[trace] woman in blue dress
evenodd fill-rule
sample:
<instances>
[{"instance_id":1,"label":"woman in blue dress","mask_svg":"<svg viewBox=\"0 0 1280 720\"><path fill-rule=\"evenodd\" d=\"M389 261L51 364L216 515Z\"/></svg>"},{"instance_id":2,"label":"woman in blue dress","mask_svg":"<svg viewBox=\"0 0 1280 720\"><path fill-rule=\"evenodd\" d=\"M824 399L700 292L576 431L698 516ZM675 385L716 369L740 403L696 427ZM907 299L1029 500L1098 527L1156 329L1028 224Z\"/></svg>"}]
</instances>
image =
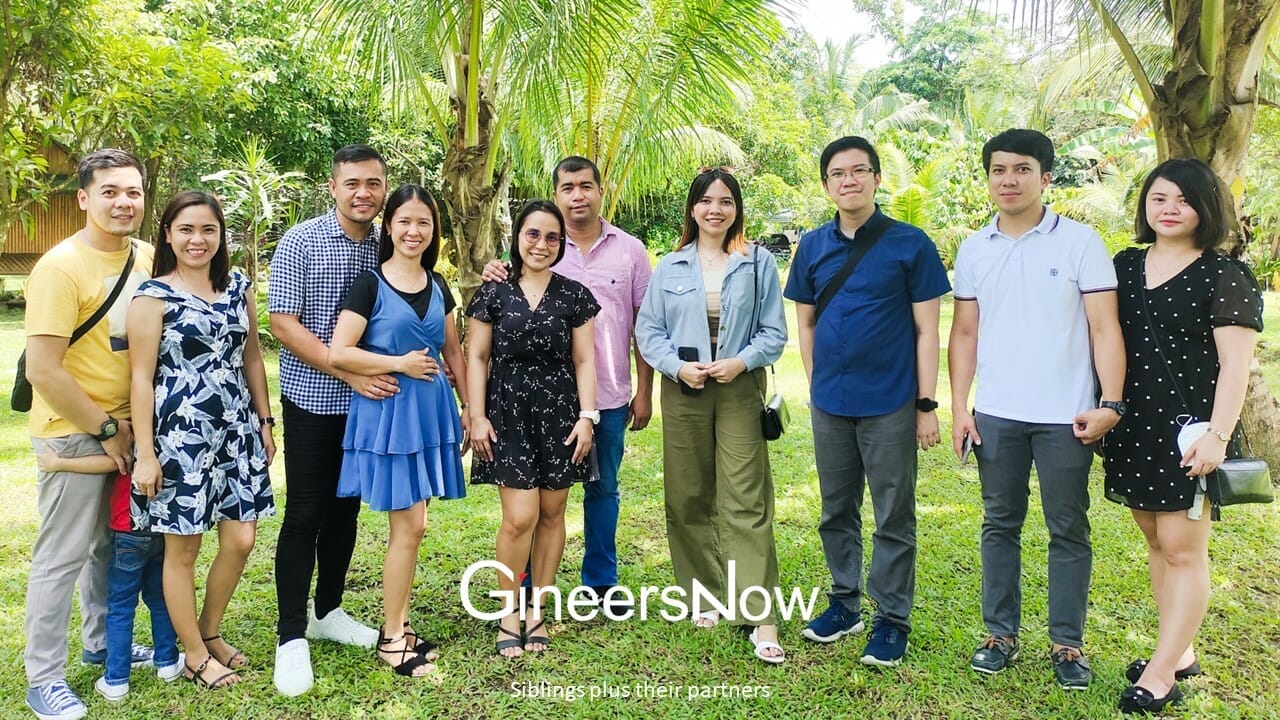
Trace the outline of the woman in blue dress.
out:
<instances>
[{"instance_id":1,"label":"woman in blue dress","mask_svg":"<svg viewBox=\"0 0 1280 720\"><path fill-rule=\"evenodd\" d=\"M453 499L466 495L460 449L466 442L466 422L461 420L450 381L437 371L443 359L457 380L462 406L466 408L466 369L452 313L455 303L442 278L433 271L440 249L439 213L434 198L420 185L402 185L388 199L383 214L379 267L355 279L336 325L329 353L330 362L338 369L367 375L388 374L398 379L398 393L377 401L354 395L343 442L344 454L337 493L341 497L359 496L375 511L388 512L390 535L383 570L384 621L377 647L378 656L402 675L420 677L433 670L434 645L420 638L411 629L408 610L419 547L425 531L427 502L434 497Z\"/></svg>"},{"instance_id":2,"label":"woman in blue dress","mask_svg":"<svg viewBox=\"0 0 1280 720\"><path fill-rule=\"evenodd\" d=\"M139 288L127 315L132 381L131 399L136 452L133 513L135 528L165 534L163 588L172 623L185 650L185 676L206 688L224 687L241 680L235 670L249 663L244 654L221 638L221 620L255 542L257 520L275 513L268 468L275 451L265 368L258 340L253 295L249 279L230 269L223 213L215 197L199 192L184 192L173 198L162 214L152 277ZM205 531L218 527L218 550L207 577L204 605L197 620L195 609L194 566Z\"/></svg>"}]
</instances>

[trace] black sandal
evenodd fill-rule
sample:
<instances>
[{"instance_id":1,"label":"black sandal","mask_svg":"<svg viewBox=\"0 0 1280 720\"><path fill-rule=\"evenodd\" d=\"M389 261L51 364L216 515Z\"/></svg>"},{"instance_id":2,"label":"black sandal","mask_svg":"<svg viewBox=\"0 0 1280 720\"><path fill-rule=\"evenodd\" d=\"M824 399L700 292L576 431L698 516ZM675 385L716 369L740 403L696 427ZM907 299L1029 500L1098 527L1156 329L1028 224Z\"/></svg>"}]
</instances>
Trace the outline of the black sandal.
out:
<instances>
[{"instance_id":1,"label":"black sandal","mask_svg":"<svg viewBox=\"0 0 1280 720\"><path fill-rule=\"evenodd\" d=\"M438 659L438 653L432 658L432 654L438 649L438 645L426 639L421 637L412 630L410 623L406 621L403 627L403 631L406 638L414 649L426 657L431 661Z\"/></svg>"},{"instance_id":2,"label":"black sandal","mask_svg":"<svg viewBox=\"0 0 1280 720\"><path fill-rule=\"evenodd\" d=\"M518 632L514 632L502 626L500 620L497 627L499 633L507 635L511 639L503 639L495 641L495 652L498 656L511 659L516 656L504 656L501 651L512 648L520 648L523 652L523 646L525 642L523 633Z\"/></svg>"},{"instance_id":3,"label":"black sandal","mask_svg":"<svg viewBox=\"0 0 1280 720\"><path fill-rule=\"evenodd\" d=\"M540 650L532 650L525 647L525 652L542 652L550 648L551 640L544 632L540 635L532 634L544 627L546 618L544 616L540 621L531 628L527 629L525 635L524 644L540 644L544 647Z\"/></svg>"},{"instance_id":4,"label":"black sandal","mask_svg":"<svg viewBox=\"0 0 1280 720\"><path fill-rule=\"evenodd\" d=\"M210 655L214 656L219 662L229 669L234 670L245 667L249 664L247 657L242 651L232 646L224 641L224 643L234 651L232 655L225 660L219 658L209 649ZM207 643L214 640L222 639L221 633L213 636L201 638L203 642ZM235 664L238 657L242 662Z\"/></svg>"},{"instance_id":5,"label":"black sandal","mask_svg":"<svg viewBox=\"0 0 1280 720\"><path fill-rule=\"evenodd\" d=\"M384 628L380 628L376 651L378 658L390 666L399 675L407 677L426 677L430 672L415 676L414 670L424 666L433 666L431 662L414 648L410 646L404 634L393 637L384 637ZM406 641L401 649L382 649L383 646L401 640ZM396 664L383 657L384 653L389 655L400 654L400 663Z\"/></svg>"},{"instance_id":6,"label":"black sandal","mask_svg":"<svg viewBox=\"0 0 1280 720\"><path fill-rule=\"evenodd\" d=\"M233 676L239 677L235 670L230 670L225 674L210 682L204 675L210 660L215 658L211 654L194 669L188 664L184 663L184 668L190 674L186 677L195 684L206 689L213 690L223 689L234 683L227 683L224 681Z\"/></svg>"}]
</instances>

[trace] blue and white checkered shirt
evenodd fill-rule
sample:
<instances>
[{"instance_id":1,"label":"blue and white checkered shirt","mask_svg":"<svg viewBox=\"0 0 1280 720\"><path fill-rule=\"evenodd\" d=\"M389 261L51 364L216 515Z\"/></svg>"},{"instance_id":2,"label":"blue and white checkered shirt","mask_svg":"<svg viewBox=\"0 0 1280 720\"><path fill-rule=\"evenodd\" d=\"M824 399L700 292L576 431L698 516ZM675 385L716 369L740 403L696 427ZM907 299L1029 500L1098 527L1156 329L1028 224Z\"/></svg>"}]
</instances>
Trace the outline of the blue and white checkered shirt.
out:
<instances>
[{"instance_id":1,"label":"blue and white checkered shirt","mask_svg":"<svg viewBox=\"0 0 1280 720\"><path fill-rule=\"evenodd\" d=\"M379 230L375 224L366 238L358 242L349 238L338 222L336 212L332 209L328 214L309 219L288 230L279 242L270 266L268 301L268 312L298 316L302 325L326 345L330 343L343 301L354 280L364 271L375 268L378 264ZM352 392L347 384L306 364L287 349L282 349L280 357L280 382L282 395L304 410L315 414L344 415L348 412Z\"/></svg>"}]
</instances>

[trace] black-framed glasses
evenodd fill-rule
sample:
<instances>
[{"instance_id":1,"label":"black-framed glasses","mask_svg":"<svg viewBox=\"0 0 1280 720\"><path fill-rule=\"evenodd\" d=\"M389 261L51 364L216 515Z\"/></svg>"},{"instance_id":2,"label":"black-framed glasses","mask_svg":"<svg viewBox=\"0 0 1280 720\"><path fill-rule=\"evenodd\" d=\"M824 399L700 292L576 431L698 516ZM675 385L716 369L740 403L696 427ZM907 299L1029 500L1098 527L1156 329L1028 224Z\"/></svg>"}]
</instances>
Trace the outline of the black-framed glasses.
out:
<instances>
[{"instance_id":1,"label":"black-framed glasses","mask_svg":"<svg viewBox=\"0 0 1280 720\"><path fill-rule=\"evenodd\" d=\"M861 181L865 180L878 172L874 168L864 165L859 165L848 168L841 168L829 170L826 175L826 180L833 180L837 182L842 182L846 179L851 178Z\"/></svg>"}]
</instances>

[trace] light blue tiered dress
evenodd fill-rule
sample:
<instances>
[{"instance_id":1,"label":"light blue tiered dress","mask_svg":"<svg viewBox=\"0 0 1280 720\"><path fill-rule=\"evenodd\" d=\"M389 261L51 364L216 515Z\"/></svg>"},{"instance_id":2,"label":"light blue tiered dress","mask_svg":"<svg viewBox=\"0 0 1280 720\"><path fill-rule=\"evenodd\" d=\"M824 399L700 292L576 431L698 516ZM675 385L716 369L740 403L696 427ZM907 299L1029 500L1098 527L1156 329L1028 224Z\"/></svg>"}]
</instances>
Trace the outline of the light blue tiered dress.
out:
<instances>
[{"instance_id":1,"label":"light blue tiered dress","mask_svg":"<svg viewBox=\"0 0 1280 720\"><path fill-rule=\"evenodd\" d=\"M386 399L374 400L353 394L343 445L344 455L336 494L341 497L359 496L374 511L403 510L422 500L437 497L452 499L466 496L460 448L463 433L453 390L443 371L430 382L395 373L400 392ZM435 282L431 281L432 299L426 315L420 319L411 305L379 276L377 298L361 341L363 350L394 357L425 348L440 364L446 323L443 294Z\"/></svg>"}]
</instances>

